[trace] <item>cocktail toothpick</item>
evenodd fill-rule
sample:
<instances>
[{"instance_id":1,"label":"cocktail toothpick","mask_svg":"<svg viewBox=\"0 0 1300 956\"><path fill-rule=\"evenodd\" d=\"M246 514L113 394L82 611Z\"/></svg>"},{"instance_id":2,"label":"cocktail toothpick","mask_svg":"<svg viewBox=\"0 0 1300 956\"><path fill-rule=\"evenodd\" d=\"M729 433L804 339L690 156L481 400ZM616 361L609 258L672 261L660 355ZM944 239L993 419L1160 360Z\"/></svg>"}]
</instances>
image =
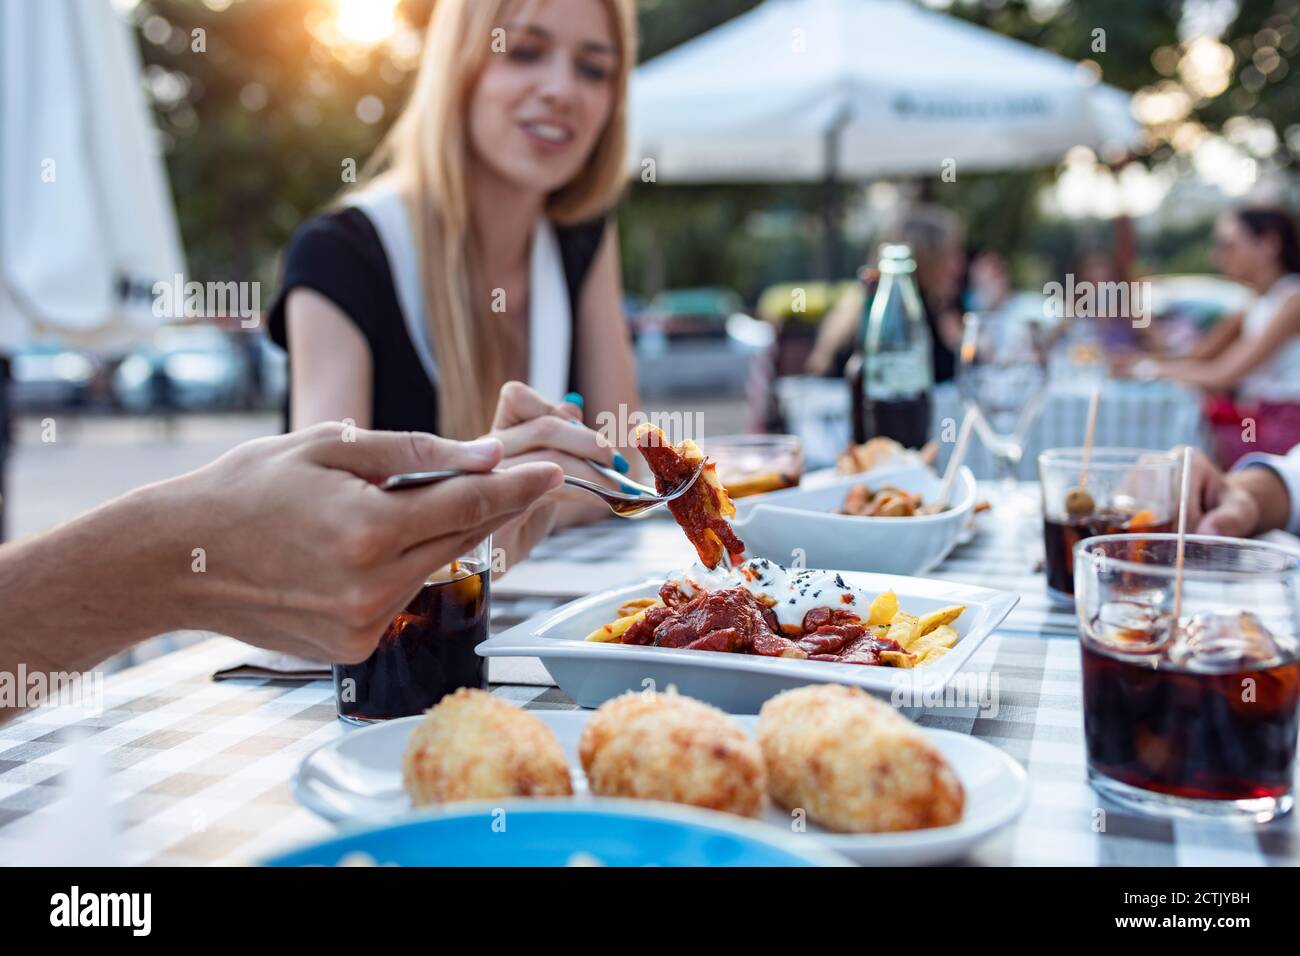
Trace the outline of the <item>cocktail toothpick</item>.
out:
<instances>
[{"instance_id":1,"label":"cocktail toothpick","mask_svg":"<svg viewBox=\"0 0 1300 956\"><path fill-rule=\"evenodd\" d=\"M1095 430L1099 404L1100 392L1100 385L1095 386L1090 399L1082 457L1079 486L1086 487L1086 481L1095 435Z\"/></svg>"},{"instance_id":2,"label":"cocktail toothpick","mask_svg":"<svg viewBox=\"0 0 1300 956\"><path fill-rule=\"evenodd\" d=\"M1067 513L1071 515L1087 515L1095 511L1097 505L1086 487L1087 476L1095 435L1095 431L1100 395L1100 385L1096 385L1091 395L1083 446L1079 481L1077 486L1068 490L1066 494L1065 505Z\"/></svg>"},{"instance_id":3,"label":"cocktail toothpick","mask_svg":"<svg viewBox=\"0 0 1300 956\"><path fill-rule=\"evenodd\" d=\"M937 503L939 509L946 509L949 505L954 484L959 471L963 464L970 441L971 434L979 416L978 409L971 408L967 412L960 428L956 443L946 469Z\"/></svg>"},{"instance_id":4,"label":"cocktail toothpick","mask_svg":"<svg viewBox=\"0 0 1300 956\"><path fill-rule=\"evenodd\" d=\"M1190 493L1190 481L1192 461L1192 448L1189 446L1184 449L1180 496L1176 552L1172 628L1177 629L1181 617L1182 593L1186 530L1188 517L1188 501Z\"/></svg>"}]
</instances>

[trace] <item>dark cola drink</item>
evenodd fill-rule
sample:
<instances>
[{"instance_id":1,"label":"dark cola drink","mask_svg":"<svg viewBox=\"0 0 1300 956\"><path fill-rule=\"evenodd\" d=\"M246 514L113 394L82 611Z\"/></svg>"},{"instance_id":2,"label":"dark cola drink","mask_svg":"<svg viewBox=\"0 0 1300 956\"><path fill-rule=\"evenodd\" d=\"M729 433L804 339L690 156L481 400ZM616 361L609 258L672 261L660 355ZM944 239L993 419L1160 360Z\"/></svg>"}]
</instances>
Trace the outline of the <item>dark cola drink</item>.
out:
<instances>
[{"instance_id":1,"label":"dark cola drink","mask_svg":"<svg viewBox=\"0 0 1300 956\"><path fill-rule=\"evenodd\" d=\"M1084 724L1090 771L1132 788L1195 801L1279 801L1282 813L1290 806L1300 715L1300 660L1281 649L1257 617L1250 612L1204 611L1189 618L1171 635L1167 620L1138 605L1121 602L1103 606L1082 638Z\"/></svg>"},{"instance_id":2,"label":"dark cola drink","mask_svg":"<svg viewBox=\"0 0 1300 956\"><path fill-rule=\"evenodd\" d=\"M931 402L928 393L890 400L873 400L869 403L868 412L872 436L882 436L890 438L909 449L919 449L928 442L931 428Z\"/></svg>"},{"instance_id":3,"label":"dark cola drink","mask_svg":"<svg viewBox=\"0 0 1300 956\"><path fill-rule=\"evenodd\" d=\"M489 636L489 606L490 570L486 563L462 559L429 580L404 611L392 620L370 658L357 665L333 665L338 715L351 722L366 723L420 714L460 687L486 688L486 659L477 655L475 648Z\"/></svg>"},{"instance_id":4,"label":"dark cola drink","mask_svg":"<svg viewBox=\"0 0 1300 956\"><path fill-rule=\"evenodd\" d=\"M1128 515L1117 512L1103 512L1094 514L1064 518L1046 517L1044 523L1045 566L1049 588L1065 597L1072 597L1074 593L1074 547L1079 542L1096 536L1129 533L1165 533L1173 530L1173 519L1160 520L1150 512ZM1141 560L1142 545L1136 542L1131 558Z\"/></svg>"},{"instance_id":5,"label":"dark cola drink","mask_svg":"<svg viewBox=\"0 0 1300 956\"><path fill-rule=\"evenodd\" d=\"M920 448L929 440L933 384L933 341L914 279L916 265L909 247L902 244L885 244L879 248L879 283L865 306L860 376L861 392L853 396L855 429L871 433L865 437L887 436L907 448Z\"/></svg>"}]
</instances>

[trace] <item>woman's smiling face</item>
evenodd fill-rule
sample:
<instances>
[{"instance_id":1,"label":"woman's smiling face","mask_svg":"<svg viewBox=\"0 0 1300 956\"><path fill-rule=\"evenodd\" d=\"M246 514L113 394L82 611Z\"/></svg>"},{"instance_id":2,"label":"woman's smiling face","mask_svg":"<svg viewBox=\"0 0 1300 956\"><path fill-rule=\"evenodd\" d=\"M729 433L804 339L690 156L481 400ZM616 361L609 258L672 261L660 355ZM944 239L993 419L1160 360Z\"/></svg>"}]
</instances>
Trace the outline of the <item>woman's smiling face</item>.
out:
<instances>
[{"instance_id":1,"label":"woman's smiling face","mask_svg":"<svg viewBox=\"0 0 1300 956\"><path fill-rule=\"evenodd\" d=\"M469 100L468 134L475 159L510 184L547 195L567 185L583 168L611 116L620 56L609 13L603 0L537 0L512 5L507 14Z\"/></svg>"}]
</instances>

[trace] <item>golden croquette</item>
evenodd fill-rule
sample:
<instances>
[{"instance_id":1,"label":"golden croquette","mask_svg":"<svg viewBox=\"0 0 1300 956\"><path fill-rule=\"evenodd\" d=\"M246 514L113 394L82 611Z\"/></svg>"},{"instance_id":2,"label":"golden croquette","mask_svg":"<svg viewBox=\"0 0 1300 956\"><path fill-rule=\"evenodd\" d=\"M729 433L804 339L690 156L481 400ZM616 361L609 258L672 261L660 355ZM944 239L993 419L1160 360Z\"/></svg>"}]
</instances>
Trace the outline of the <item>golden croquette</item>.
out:
<instances>
[{"instance_id":1,"label":"golden croquette","mask_svg":"<svg viewBox=\"0 0 1300 956\"><path fill-rule=\"evenodd\" d=\"M630 692L603 705L585 725L578 752L594 795L666 801L755 817L765 804L766 777L760 752L742 728L720 710L698 701L677 695L671 688L668 693Z\"/></svg>"},{"instance_id":2,"label":"golden croquette","mask_svg":"<svg viewBox=\"0 0 1300 956\"><path fill-rule=\"evenodd\" d=\"M786 691L764 703L756 732L768 775L770 797L786 809L804 808L810 819L830 829L843 832L888 832L943 826L959 821L964 807L964 791L952 768L925 733L893 709L859 688L823 684Z\"/></svg>"},{"instance_id":3,"label":"golden croquette","mask_svg":"<svg viewBox=\"0 0 1300 956\"><path fill-rule=\"evenodd\" d=\"M570 773L563 750L550 729L534 715L478 689L463 688L447 696L428 711L411 736L403 758L403 783L415 806L464 800L518 797L566 796L573 794Z\"/></svg>"}]
</instances>

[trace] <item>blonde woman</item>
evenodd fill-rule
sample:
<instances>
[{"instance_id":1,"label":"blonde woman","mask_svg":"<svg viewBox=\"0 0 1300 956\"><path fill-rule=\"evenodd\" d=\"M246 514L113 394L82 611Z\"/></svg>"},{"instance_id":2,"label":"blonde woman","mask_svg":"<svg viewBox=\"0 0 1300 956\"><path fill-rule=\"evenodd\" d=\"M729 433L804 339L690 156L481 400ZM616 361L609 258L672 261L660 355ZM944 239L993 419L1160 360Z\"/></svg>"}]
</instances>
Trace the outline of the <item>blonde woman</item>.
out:
<instances>
[{"instance_id":1,"label":"blonde woman","mask_svg":"<svg viewBox=\"0 0 1300 956\"><path fill-rule=\"evenodd\" d=\"M371 162L369 181L344 196L339 206L301 226L286 254L282 287L271 313L271 334L290 351L290 419L293 430L323 421L351 420L364 429L424 431L462 440L490 433L505 445L504 467L523 460L555 460L570 474L595 478L584 458L628 471L628 459L582 423L605 411L638 407L633 360L621 305L619 250L611 216L624 182L627 81L635 56L634 0L437 0L412 98ZM561 488L500 535L516 560L555 525L587 520L606 512L595 500Z\"/></svg>"}]
</instances>

